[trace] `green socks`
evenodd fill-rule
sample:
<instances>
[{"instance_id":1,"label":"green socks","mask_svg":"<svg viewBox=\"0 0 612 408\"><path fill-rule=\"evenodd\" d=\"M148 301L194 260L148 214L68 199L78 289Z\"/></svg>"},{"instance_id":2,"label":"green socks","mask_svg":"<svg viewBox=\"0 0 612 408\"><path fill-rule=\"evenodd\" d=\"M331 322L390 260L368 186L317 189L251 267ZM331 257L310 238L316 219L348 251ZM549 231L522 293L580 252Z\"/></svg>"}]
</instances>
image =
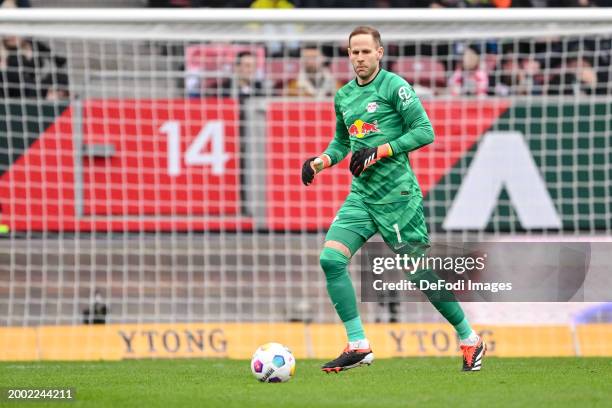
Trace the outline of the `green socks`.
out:
<instances>
[{"instance_id":1,"label":"green socks","mask_svg":"<svg viewBox=\"0 0 612 408\"><path fill-rule=\"evenodd\" d=\"M327 289L333 305L340 318L344 323L349 341L364 340L365 336L358 310L356 296L353 284L347 270L349 259L339 251L328 247L324 247L320 257L320 264L325 274L327 283Z\"/></svg>"},{"instance_id":2,"label":"green socks","mask_svg":"<svg viewBox=\"0 0 612 408\"><path fill-rule=\"evenodd\" d=\"M452 292L447 290L441 289L443 290L427 290L423 291L433 305L451 325L453 325L461 340L467 339L472 334L472 329L464 314L463 310ZM439 278L435 272L431 270L421 270L418 274L418 278L427 280L431 282L436 282Z\"/></svg>"},{"instance_id":3,"label":"green socks","mask_svg":"<svg viewBox=\"0 0 612 408\"><path fill-rule=\"evenodd\" d=\"M349 259L339 251L328 247L324 247L320 257L320 264L325 274L327 283L327 289L333 305L346 330L349 342L365 339L364 329L359 315L355 291L347 269ZM464 312L452 293L447 291L440 292L432 291L424 291L433 305L456 330L461 341L469 338L473 331L469 323L465 317ZM437 280L437 277L434 272L425 270L418 274L420 278Z\"/></svg>"},{"instance_id":4,"label":"green socks","mask_svg":"<svg viewBox=\"0 0 612 408\"><path fill-rule=\"evenodd\" d=\"M358 316L350 320L343 322L347 333L348 341L350 342L365 339L365 334L361 320L362 319Z\"/></svg>"},{"instance_id":5,"label":"green socks","mask_svg":"<svg viewBox=\"0 0 612 408\"><path fill-rule=\"evenodd\" d=\"M464 318L461 322L455 325L454 326L459 336L460 340L464 340L469 338L473 330L466 318Z\"/></svg>"}]
</instances>

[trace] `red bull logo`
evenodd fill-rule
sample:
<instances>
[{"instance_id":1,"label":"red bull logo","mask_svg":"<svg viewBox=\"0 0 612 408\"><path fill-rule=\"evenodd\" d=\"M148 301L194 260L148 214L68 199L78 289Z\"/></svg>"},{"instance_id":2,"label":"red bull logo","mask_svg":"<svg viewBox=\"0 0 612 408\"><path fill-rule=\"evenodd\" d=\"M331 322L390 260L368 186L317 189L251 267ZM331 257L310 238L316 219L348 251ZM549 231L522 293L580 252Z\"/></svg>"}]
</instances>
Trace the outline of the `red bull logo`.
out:
<instances>
[{"instance_id":1,"label":"red bull logo","mask_svg":"<svg viewBox=\"0 0 612 408\"><path fill-rule=\"evenodd\" d=\"M359 119L352 124L348 127L348 131L349 135L354 137L361 138L365 137L369 133L379 132L376 120L372 123L364 122L363 120Z\"/></svg>"}]
</instances>

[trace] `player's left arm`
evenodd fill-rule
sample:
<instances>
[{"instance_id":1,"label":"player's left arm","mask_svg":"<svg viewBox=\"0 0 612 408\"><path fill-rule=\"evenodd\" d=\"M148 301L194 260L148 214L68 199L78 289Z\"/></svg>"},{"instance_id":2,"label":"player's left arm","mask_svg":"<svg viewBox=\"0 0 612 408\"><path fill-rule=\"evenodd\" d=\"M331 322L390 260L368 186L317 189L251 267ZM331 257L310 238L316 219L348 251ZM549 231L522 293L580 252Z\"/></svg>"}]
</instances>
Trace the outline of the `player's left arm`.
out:
<instances>
[{"instance_id":1,"label":"player's left arm","mask_svg":"<svg viewBox=\"0 0 612 408\"><path fill-rule=\"evenodd\" d=\"M401 115L406 133L395 139L388 144L393 154L407 153L416 150L433 142L434 140L434 132L430 121L418 97L411 86L403 80L398 78L397 85L391 88L390 102L395 105L395 110Z\"/></svg>"},{"instance_id":2,"label":"player's left arm","mask_svg":"<svg viewBox=\"0 0 612 408\"><path fill-rule=\"evenodd\" d=\"M368 167L372 165L377 161L383 158L398 154L410 152L433 142L434 138L434 132L428 117L419 99L410 85L402 79L398 78L391 88L391 93L389 96L389 101L396 111L401 115L403 123L403 129L407 129L406 133L391 142L376 147L366 148L354 153L351 159L350 168L354 176L358 176Z\"/></svg>"}]
</instances>

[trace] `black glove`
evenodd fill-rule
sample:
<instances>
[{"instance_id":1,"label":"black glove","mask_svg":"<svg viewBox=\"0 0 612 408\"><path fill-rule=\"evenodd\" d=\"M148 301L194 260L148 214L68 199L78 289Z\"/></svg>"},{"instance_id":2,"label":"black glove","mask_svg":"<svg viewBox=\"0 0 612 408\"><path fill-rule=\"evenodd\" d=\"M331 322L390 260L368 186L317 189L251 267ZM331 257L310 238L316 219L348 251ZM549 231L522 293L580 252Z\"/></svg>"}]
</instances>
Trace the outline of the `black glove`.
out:
<instances>
[{"instance_id":1,"label":"black glove","mask_svg":"<svg viewBox=\"0 0 612 408\"><path fill-rule=\"evenodd\" d=\"M302 167L302 171L301 176L303 184L307 186L311 184L314 178L315 174L315 172L311 164L317 157L311 157L305 161Z\"/></svg>"},{"instance_id":2,"label":"black glove","mask_svg":"<svg viewBox=\"0 0 612 408\"><path fill-rule=\"evenodd\" d=\"M378 147L374 147L370 148L365 148L353 153L350 163L350 170L353 175L357 177L368 167L373 164L374 164L377 158Z\"/></svg>"}]
</instances>

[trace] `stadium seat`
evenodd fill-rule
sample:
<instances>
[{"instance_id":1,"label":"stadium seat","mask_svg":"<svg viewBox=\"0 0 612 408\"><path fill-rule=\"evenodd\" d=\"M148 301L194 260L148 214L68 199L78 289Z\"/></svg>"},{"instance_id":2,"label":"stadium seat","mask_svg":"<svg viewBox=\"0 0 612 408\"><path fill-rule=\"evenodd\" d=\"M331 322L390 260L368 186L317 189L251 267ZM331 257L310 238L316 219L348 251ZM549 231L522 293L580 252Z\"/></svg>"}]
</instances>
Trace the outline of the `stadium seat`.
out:
<instances>
[{"instance_id":1,"label":"stadium seat","mask_svg":"<svg viewBox=\"0 0 612 408\"><path fill-rule=\"evenodd\" d=\"M343 82L348 82L355 75L351 65L350 60L346 57L337 57L331 59L329 66L332 73L337 79Z\"/></svg>"},{"instance_id":2,"label":"stadium seat","mask_svg":"<svg viewBox=\"0 0 612 408\"><path fill-rule=\"evenodd\" d=\"M238 44L218 44L196 44L187 46L185 50L185 69L191 72L198 70L202 72L204 77L212 77L217 78L231 75L236 56L241 52L245 51L249 51L256 56L258 72L263 73L265 62L265 48L261 46L253 46Z\"/></svg>"},{"instance_id":3,"label":"stadium seat","mask_svg":"<svg viewBox=\"0 0 612 408\"><path fill-rule=\"evenodd\" d=\"M447 80L444 65L439 61L432 57L422 56L417 57L398 57L392 65L392 71L405 78L410 84L416 84L432 88L445 87Z\"/></svg>"},{"instance_id":4,"label":"stadium seat","mask_svg":"<svg viewBox=\"0 0 612 408\"><path fill-rule=\"evenodd\" d=\"M275 58L266 60L265 77L272 82L277 87L283 86L285 84L290 80L296 77L299 71L300 65L299 58Z\"/></svg>"}]
</instances>

